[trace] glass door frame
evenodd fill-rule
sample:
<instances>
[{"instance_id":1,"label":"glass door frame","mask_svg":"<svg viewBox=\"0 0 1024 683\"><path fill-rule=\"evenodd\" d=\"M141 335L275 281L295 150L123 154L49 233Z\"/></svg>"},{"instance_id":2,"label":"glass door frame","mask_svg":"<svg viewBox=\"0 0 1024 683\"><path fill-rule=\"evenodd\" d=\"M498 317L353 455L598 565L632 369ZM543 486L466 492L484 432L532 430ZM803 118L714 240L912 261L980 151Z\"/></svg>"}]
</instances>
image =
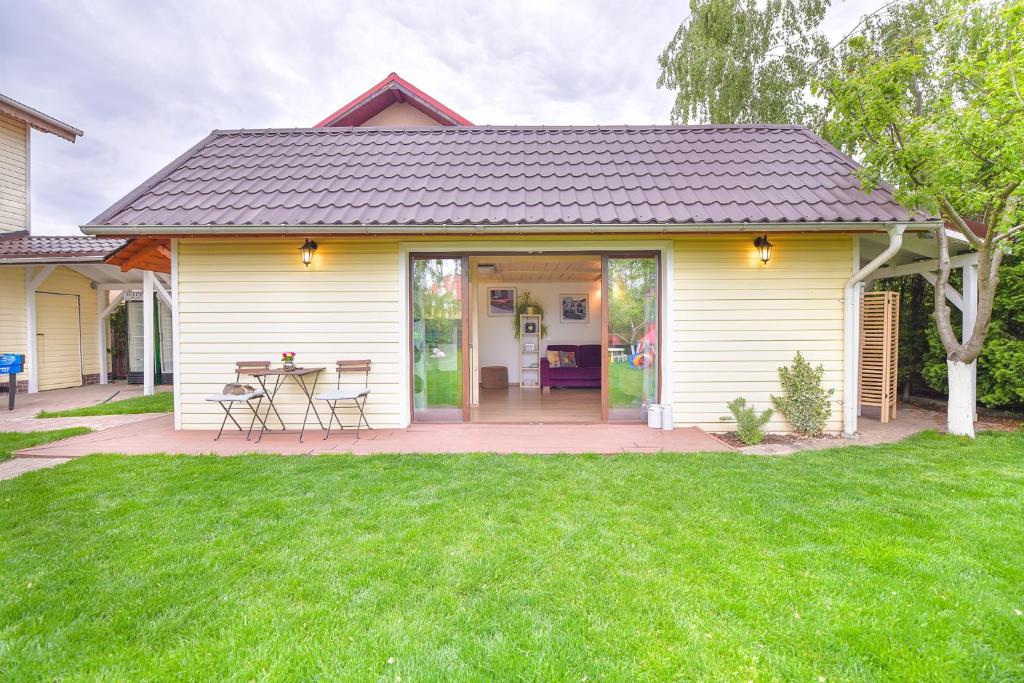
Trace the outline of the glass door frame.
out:
<instances>
[{"instance_id":1,"label":"glass door frame","mask_svg":"<svg viewBox=\"0 0 1024 683\"><path fill-rule=\"evenodd\" d=\"M467 297L470 293L468 266L470 254L461 252L410 252L407 265L408 289L408 325L407 334L410 353L409 360L409 398L410 422L459 422L468 423L470 419L470 397L468 393L470 387L471 369L467 366L470 362L469 348L470 344L470 320L466 317L471 314L470 305ZM415 348L414 344L415 270L416 260L444 259L460 261L461 285L461 335L460 344L462 356L462 368L461 373L462 393L461 420L446 419L441 416L417 415L415 404Z\"/></svg>"},{"instance_id":2,"label":"glass door frame","mask_svg":"<svg viewBox=\"0 0 1024 683\"><path fill-rule=\"evenodd\" d=\"M610 373L609 338L611 332L611 320L609 314L609 283L608 260L618 258L655 258L657 304L656 309L657 342L654 371L656 390L654 402L660 404L662 400L662 363L664 334L663 329L664 314L663 267L662 253L657 250L625 250L601 252L601 327L602 331L601 350L602 357L601 380L601 421L618 423L646 422L646 415L637 420L611 420L609 403Z\"/></svg>"},{"instance_id":3,"label":"glass door frame","mask_svg":"<svg viewBox=\"0 0 1024 683\"><path fill-rule=\"evenodd\" d=\"M408 398L410 422L440 422L445 420L417 417L414 398L415 375L413 330L414 324L414 269L416 260L433 259L461 259L462 307L461 349L463 358L461 423L471 423L472 356L471 339L473 317L477 306L470 280L469 265L471 257L541 255L575 255L601 259L601 352L602 356L601 375L601 405L600 422L609 423L609 361L608 346L610 323L608 308L608 258L654 257L656 266L657 318L657 350L654 369L657 388L655 401L661 404L663 387L662 363L664 335L663 327L665 302L663 265L664 261L662 251L657 249L590 250L582 249L564 250L554 249L544 251L543 247L535 251L511 250L426 251L409 251L407 255L407 309L408 328L406 332L409 351L408 368L409 393ZM633 422L625 420L616 420L612 422Z\"/></svg>"}]
</instances>

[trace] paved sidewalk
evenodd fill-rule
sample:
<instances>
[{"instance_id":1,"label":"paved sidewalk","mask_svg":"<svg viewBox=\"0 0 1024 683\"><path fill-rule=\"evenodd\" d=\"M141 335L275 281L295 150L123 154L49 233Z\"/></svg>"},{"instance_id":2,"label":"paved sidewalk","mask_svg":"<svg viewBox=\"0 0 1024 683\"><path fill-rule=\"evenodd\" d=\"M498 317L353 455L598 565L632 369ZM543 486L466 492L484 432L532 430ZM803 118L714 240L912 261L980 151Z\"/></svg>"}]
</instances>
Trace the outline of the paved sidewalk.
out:
<instances>
[{"instance_id":1,"label":"paved sidewalk","mask_svg":"<svg viewBox=\"0 0 1024 683\"><path fill-rule=\"evenodd\" d=\"M97 430L107 429L152 418L154 414L112 415L85 417L36 419L36 415L42 410L57 411L96 405L108 401L118 401L143 395L142 385L130 385L123 383L103 385L92 385L39 392L34 394L18 394L14 411L6 410L7 395L0 396L0 432L13 432L42 431L82 426ZM157 391L169 391L172 387L158 387Z\"/></svg>"},{"instance_id":2,"label":"paved sidewalk","mask_svg":"<svg viewBox=\"0 0 1024 683\"><path fill-rule=\"evenodd\" d=\"M10 479L30 471L52 467L71 460L71 458L63 458L49 457L45 458L35 457L16 457L0 463L0 480Z\"/></svg>"},{"instance_id":3,"label":"paved sidewalk","mask_svg":"<svg viewBox=\"0 0 1024 683\"><path fill-rule=\"evenodd\" d=\"M20 451L19 456L48 457L77 457L99 452L120 453L131 455L158 453L235 455L245 453L315 454L440 453L485 452L503 454L516 453L539 454L570 453L574 454L591 453L602 454L716 451L731 451L733 447L696 428L667 431L650 429L643 425L592 424L566 425L531 425L526 429L519 425L469 424L415 424L407 429L363 430L358 441L350 431L323 441L321 431L307 431L304 443L299 443L297 432L267 433L259 443L236 433L228 433L219 441L214 441L215 431L173 431L173 416L161 415L147 420Z\"/></svg>"}]
</instances>

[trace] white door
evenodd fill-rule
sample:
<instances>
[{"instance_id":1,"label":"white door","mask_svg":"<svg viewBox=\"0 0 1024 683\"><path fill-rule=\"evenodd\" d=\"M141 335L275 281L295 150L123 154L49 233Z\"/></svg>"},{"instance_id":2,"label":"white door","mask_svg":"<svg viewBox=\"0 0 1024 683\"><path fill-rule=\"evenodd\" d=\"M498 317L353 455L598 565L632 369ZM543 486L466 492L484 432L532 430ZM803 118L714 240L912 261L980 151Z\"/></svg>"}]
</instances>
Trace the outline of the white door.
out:
<instances>
[{"instance_id":1,"label":"white door","mask_svg":"<svg viewBox=\"0 0 1024 683\"><path fill-rule=\"evenodd\" d=\"M78 295L71 295L37 292L36 299L38 371L39 389L45 390L80 386L82 382L81 328L79 299Z\"/></svg>"}]
</instances>

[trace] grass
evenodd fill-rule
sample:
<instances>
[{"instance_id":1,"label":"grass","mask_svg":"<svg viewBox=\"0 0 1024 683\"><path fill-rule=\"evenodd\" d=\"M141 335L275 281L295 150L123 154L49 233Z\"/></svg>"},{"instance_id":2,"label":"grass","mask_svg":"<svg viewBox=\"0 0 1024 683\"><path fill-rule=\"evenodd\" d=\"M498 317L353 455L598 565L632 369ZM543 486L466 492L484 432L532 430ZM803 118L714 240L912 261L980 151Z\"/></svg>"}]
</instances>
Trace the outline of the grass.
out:
<instances>
[{"instance_id":1,"label":"grass","mask_svg":"<svg viewBox=\"0 0 1024 683\"><path fill-rule=\"evenodd\" d=\"M1021 680L1024 676L1024 434L985 433L974 443L928 433L896 445L801 453L784 459L722 454L614 456L136 457L92 456L0 484L0 679L137 679L522 680Z\"/></svg>"},{"instance_id":2,"label":"grass","mask_svg":"<svg viewBox=\"0 0 1024 683\"><path fill-rule=\"evenodd\" d=\"M643 389L644 371L633 367L629 363L623 362L609 363L608 369L609 377L609 407L640 408L643 403Z\"/></svg>"},{"instance_id":3,"label":"grass","mask_svg":"<svg viewBox=\"0 0 1024 683\"><path fill-rule=\"evenodd\" d=\"M122 400L78 408L59 411L42 411L37 414L37 418L82 417L105 415L118 415L148 413L160 413L173 412L173 392L165 391L146 396L138 396Z\"/></svg>"},{"instance_id":4,"label":"grass","mask_svg":"<svg viewBox=\"0 0 1024 683\"><path fill-rule=\"evenodd\" d=\"M0 432L0 462L9 459L15 451L87 433L92 430L84 427L77 427L46 431L20 432ZM3 650L3 644L0 640L0 654Z\"/></svg>"},{"instance_id":5,"label":"grass","mask_svg":"<svg viewBox=\"0 0 1024 683\"><path fill-rule=\"evenodd\" d=\"M452 407L462 407L462 354L461 349L456 349L456 356L455 369L449 370L442 369L442 365L449 365L451 360L429 357L425 358L426 372L426 380L427 408Z\"/></svg>"}]
</instances>

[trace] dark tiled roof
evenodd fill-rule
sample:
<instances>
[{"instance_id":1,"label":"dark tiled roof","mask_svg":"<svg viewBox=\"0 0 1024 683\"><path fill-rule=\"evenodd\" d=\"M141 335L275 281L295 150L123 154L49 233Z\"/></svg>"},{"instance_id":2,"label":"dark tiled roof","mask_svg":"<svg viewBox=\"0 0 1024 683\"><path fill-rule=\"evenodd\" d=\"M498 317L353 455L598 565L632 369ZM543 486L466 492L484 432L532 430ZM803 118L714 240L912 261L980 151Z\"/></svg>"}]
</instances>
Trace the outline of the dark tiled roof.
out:
<instances>
[{"instance_id":1,"label":"dark tiled roof","mask_svg":"<svg viewBox=\"0 0 1024 683\"><path fill-rule=\"evenodd\" d=\"M102 258L124 245L124 240L75 236L30 236L23 231L15 233L0 234L0 260L11 259L45 259Z\"/></svg>"},{"instance_id":2,"label":"dark tiled roof","mask_svg":"<svg viewBox=\"0 0 1024 683\"><path fill-rule=\"evenodd\" d=\"M158 226L333 225L339 226L649 224L876 222L904 221L912 218L885 187L866 194L855 174L856 164L802 126L750 125L744 126L592 127L352 128L216 131L95 220L94 225Z\"/></svg>"}]
</instances>

